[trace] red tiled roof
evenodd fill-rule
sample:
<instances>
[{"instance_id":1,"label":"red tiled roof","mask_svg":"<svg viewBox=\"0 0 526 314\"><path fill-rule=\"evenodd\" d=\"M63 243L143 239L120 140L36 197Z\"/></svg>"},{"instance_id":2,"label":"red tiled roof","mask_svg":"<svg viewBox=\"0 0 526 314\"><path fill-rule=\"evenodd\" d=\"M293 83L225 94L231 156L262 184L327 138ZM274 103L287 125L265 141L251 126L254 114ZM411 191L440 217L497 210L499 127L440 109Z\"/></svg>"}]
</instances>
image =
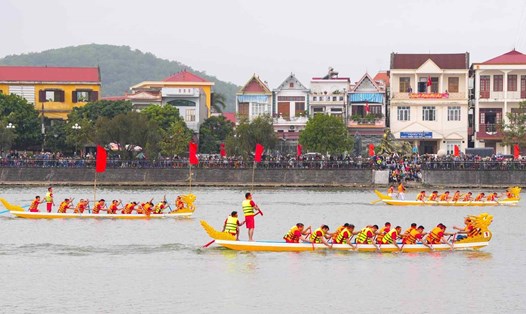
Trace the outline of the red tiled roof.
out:
<instances>
[{"instance_id":1,"label":"red tiled roof","mask_svg":"<svg viewBox=\"0 0 526 314\"><path fill-rule=\"evenodd\" d=\"M0 66L0 81L7 81L50 82L89 82L100 83L99 67L59 67L37 66Z\"/></svg>"},{"instance_id":2,"label":"red tiled roof","mask_svg":"<svg viewBox=\"0 0 526 314\"><path fill-rule=\"evenodd\" d=\"M225 118L227 120L233 123L236 123L236 113L234 112L223 112L222 114Z\"/></svg>"},{"instance_id":3,"label":"red tiled roof","mask_svg":"<svg viewBox=\"0 0 526 314\"><path fill-rule=\"evenodd\" d=\"M208 81L201 77L186 70L177 73L163 80L166 82L208 82Z\"/></svg>"},{"instance_id":4,"label":"red tiled roof","mask_svg":"<svg viewBox=\"0 0 526 314\"><path fill-rule=\"evenodd\" d=\"M383 81L387 87L388 85L389 87L389 77L387 71L381 71L377 73L373 79L375 82L378 81Z\"/></svg>"},{"instance_id":5,"label":"red tiled roof","mask_svg":"<svg viewBox=\"0 0 526 314\"><path fill-rule=\"evenodd\" d=\"M465 53L449 54L405 54L391 53L391 69L417 69L430 58L436 65L442 69L469 69L469 53Z\"/></svg>"},{"instance_id":6,"label":"red tiled roof","mask_svg":"<svg viewBox=\"0 0 526 314\"><path fill-rule=\"evenodd\" d=\"M240 92L243 93L263 93L267 94L271 93L271 92L267 85L263 82L254 74L251 79L247 82L241 90Z\"/></svg>"},{"instance_id":7,"label":"red tiled roof","mask_svg":"<svg viewBox=\"0 0 526 314\"><path fill-rule=\"evenodd\" d=\"M127 95L124 95L120 96L109 96L101 97L101 100L115 101L124 100L128 100Z\"/></svg>"},{"instance_id":8,"label":"red tiled roof","mask_svg":"<svg viewBox=\"0 0 526 314\"><path fill-rule=\"evenodd\" d=\"M506 53L499 56L486 61L480 64L526 64L526 55L519 52L514 49L511 51Z\"/></svg>"}]
</instances>

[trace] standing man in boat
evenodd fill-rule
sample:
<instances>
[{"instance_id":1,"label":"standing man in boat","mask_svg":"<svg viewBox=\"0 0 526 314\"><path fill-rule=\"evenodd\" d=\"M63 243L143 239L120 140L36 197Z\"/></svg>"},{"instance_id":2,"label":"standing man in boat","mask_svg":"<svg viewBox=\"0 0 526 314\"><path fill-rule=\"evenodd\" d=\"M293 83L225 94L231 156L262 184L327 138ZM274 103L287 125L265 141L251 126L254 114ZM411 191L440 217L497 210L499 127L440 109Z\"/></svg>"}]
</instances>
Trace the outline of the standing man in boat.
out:
<instances>
[{"instance_id":1,"label":"standing man in boat","mask_svg":"<svg viewBox=\"0 0 526 314\"><path fill-rule=\"evenodd\" d=\"M40 196L36 196L29 207L29 212L39 212L38 208L39 204L43 203L44 202L40 200Z\"/></svg>"},{"instance_id":2,"label":"standing man in boat","mask_svg":"<svg viewBox=\"0 0 526 314\"><path fill-rule=\"evenodd\" d=\"M283 238L286 242L287 243L298 243L301 241L300 240L304 242L310 242L305 236L312 232L311 227L311 226L305 228L303 223L298 223L290 229L283 237Z\"/></svg>"},{"instance_id":3,"label":"standing man in boat","mask_svg":"<svg viewBox=\"0 0 526 314\"><path fill-rule=\"evenodd\" d=\"M246 222L239 222L238 215L237 211L232 211L230 216L227 217L224 223L223 229L223 233L224 232L228 233L236 237L236 240L239 240L239 226L241 226Z\"/></svg>"},{"instance_id":4,"label":"standing man in boat","mask_svg":"<svg viewBox=\"0 0 526 314\"><path fill-rule=\"evenodd\" d=\"M398 189L398 199L403 200L405 200L405 193L406 189L403 184L404 183L400 182L397 189Z\"/></svg>"},{"instance_id":5,"label":"standing man in boat","mask_svg":"<svg viewBox=\"0 0 526 314\"><path fill-rule=\"evenodd\" d=\"M46 202L46 209L49 214L52 210L52 207L55 205L53 199L53 191L52 187L48 187L48 191L46 194L45 198L44 198Z\"/></svg>"},{"instance_id":6,"label":"standing man in boat","mask_svg":"<svg viewBox=\"0 0 526 314\"><path fill-rule=\"evenodd\" d=\"M259 214L261 212L259 208L252 199L252 196L250 192L245 193L245 199L242 203L242 207L245 218L246 229L247 228L248 229L248 233L249 241L253 241L253 237L255 226L255 222L254 218L255 214L255 210L257 210Z\"/></svg>"}]
</instances>

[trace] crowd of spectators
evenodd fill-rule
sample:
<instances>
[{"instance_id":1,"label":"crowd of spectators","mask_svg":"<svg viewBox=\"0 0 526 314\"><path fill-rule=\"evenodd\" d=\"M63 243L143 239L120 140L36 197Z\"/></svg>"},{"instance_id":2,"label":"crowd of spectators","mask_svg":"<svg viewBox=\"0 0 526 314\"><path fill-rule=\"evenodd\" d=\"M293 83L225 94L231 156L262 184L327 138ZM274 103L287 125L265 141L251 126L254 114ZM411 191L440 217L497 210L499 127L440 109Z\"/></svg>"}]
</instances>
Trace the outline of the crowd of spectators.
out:
<instances>
[{"instance_id":1,"label":"crowd of spectators","mask_svg":"<svg viewBox=\"0 0 526 314\"><path fill-rule=\"evenodd\" d=\"M430 155L417 155L402 157L395 154L390 156L354 157L347 155L323 155L315 153L309 153L299 156L293 155L264 155L262 161L256 164L256 168L271 169L363 169L390 170L390 182L415 181L420 181L422 177L421 170L526 170L526 158L513 159L513 157L496 155L491 157L484 157L464 155L458 157ZM61 153L39 152L35 153L12 151L8 153L2 153L0 159L0 167L45 167L68 168L90 168L95 166L95 156L89 153L84 156L65 156ZM158 157L152 160L147 158L142 154L138 154L132 159L124 159L119 155L110 153L107 162L107 168L185 168L189 167L188 158L180 156L166 157ZM222 157L217 154L200 154L199 159L199 164L192 167L205 168L217 168L244 169L254 167L253 157L246 159L240 156L234 156Z\"/></svg>"}]
</instances>

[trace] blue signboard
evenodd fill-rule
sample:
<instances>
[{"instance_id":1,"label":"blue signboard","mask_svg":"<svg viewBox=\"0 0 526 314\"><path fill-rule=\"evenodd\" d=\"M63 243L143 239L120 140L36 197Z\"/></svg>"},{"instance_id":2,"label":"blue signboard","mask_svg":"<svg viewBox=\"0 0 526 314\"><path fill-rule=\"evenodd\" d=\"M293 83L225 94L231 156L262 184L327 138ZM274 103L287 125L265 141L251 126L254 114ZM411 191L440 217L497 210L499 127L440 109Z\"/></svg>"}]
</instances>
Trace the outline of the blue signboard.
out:
<instances>
[{"instance_id":1,"label":"blue signboard","mask_svg":"<svg viewBox=\"0 0 526 314\"><path fill-rule=\"evenodd\" d=\"M400 132L400 138L403 139L417 139L428 138L432 138L432 132L429 132L423 131L421 132Z\"/></svg>"}]
</instances>

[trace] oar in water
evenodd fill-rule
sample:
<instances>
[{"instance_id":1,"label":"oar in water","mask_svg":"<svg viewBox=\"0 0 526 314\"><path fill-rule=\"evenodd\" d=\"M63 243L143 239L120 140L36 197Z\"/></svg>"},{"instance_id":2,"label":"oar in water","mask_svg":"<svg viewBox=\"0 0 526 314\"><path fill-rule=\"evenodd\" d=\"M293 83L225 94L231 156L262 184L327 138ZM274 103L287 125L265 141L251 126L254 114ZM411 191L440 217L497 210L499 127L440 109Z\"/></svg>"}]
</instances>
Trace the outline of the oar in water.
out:
<instances>
[{"instance_id":1,"label":"oar in water","mask_svg":"<svg viewBox=\"0 0 526 314\"><path fill-rule=\"evenodd\" d=\"M3 210L5 211L1 211L0 214L2 214L10 211L8 210Z\"/></svg>"},{"instance_id":2,"label":"oar in water","mask_svg":"<svg viewBox=\"0 0 526 314\"><path fill-rule=\"evenodd\" d=\"M382 201L382 199L380 199L370 202L370 204L375 204Z\"/></svg>"}]
</instances>

